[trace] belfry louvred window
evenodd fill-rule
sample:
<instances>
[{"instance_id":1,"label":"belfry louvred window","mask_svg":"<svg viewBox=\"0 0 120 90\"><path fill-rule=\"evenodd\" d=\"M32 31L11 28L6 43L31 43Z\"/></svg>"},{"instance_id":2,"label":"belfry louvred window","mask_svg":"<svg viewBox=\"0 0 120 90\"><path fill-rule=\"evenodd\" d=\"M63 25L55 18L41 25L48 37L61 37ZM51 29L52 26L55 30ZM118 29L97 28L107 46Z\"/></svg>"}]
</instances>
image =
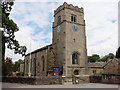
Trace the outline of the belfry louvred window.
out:
<instances>
[{"instance_id":1,"label":"belfry louvred window","mask_svg":"<svg viewBox=\"0 0 120 90\"><path fill-rule=\"evenodd\" d=\"M71 15L71 20L72 22L76 22L76 15Z\"/></svg>"},{"instance_id":2,"label":"belfry louvred window","mask_svg":"<svg viewBox=\"0 0 120 90\"><path fill-rule=\"evenodd\" d=\"M43 67L42 68L44 72L45 69L45 60L44 56L42 56L42 61Z\"/></svg>"},{"instance_id":3,"label":"belfry louvred window","mask_svg":"<svg viewBox=\"0 0 120 90\"><path fill-rule=\"evenodd\" d=\"M59 15L57 24L59 25L61 22L61 15L60 17Z\"/></svg>"}]
</instances>

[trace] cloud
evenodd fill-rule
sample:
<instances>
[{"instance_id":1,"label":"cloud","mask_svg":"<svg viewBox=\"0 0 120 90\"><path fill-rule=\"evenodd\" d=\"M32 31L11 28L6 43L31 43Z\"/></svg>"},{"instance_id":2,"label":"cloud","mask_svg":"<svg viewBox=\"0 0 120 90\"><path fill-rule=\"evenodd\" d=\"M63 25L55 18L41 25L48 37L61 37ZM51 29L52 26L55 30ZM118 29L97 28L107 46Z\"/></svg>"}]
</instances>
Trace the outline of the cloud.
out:
<instances>
[{"instance_id":1,"label":"cloud","mask_svg":"<svg viewBox=\"0 0 120 90\"><path fill-rule=\"evenodd\" d=\"M57 4L55 3L39 3L33 2L35 3L27 2L15 2L15 5L14 5L12 10L11 13L10 17L16 22L19 28L19 31L15 33L15 38L19 41L20 45L24 45L28 47L27 53L29 53L29 52L39 48L46 45L51 44L52 38L52 26L53 16L54 8L57 8ZM7 49L6 52L6 56L11 57L13 57L13 61L18 60L21 56L20 57L17 53L17 55L14 55L14 52ZM31 50L30 47L30 42L31 44ZM32 33L32 38L31 36ZM18 59L17 58L18 56Z\"/></svg>"},{"instance_id":2,"label":"cloud","mask_svg":"<svg viewBox=\"0 0 120 90\"><path fill-rule=\"evenodd\" d=\"M86 29L87 41L87 45L88 55L90 55L96 53L102 55L103 55L107 54L111 52L115 54L116 51L118 46L118 0L109 0L109 3L108 0L92 0L88 1L84 0L77 1L79 0L74 0L74 3L72 0L68 0L68 2L74 4L72 5L82 7L84 8L84 12L86 24Z\"/></svg>"},{"instance_id":3,"label":"cloud","mask_svg":"<svg viewBox=\"0 0 120 90\"><path fill-rule=\"evenodd\" d=\"M86 20L87 35L87 39L88 43L87 41L88 49L88 55L94 54L95 53L99 53L97 54L103 55L107 54L111 52L115 54L116 51L118 46L117 47L118 43L118 25L117 20L118 22L117 16L118 18L117 14L118 16L117 9L117 3L94 3L91 5L87 4L85 7L86 11L84 12L86 12L85 16L87 21ZM114 24L113 22L114 19Z\"/></svg>"},{"instance_id":4,"label":"cloud","mask_svg":"<svg viewBox=\"0 0 120 90\"><path fill-rule=\"evenodd\" d=\"M83 0L80 1L76 0L67 0L68 4L72 4L75 6L83 7L84 8L84 12L86 24L87 45L88 55L95 53L102 55L109 54L107 53L111 52L115 54L116 49L117 51L118 35L118 24L117 4L118 0L109 0L109 3L108 0L107 0L104 2L96 0L89 1ZM18 0L16 0L16 1L13 7L10 17L17 23L19 27L19 31L14 35L16 35L16 39L20 42L21 45L23 45L27 46L28 50L27 53L30 52L30 42L31 32L32 34L32 41L31 39L32 47L32 51L36 49L49 44L52 43L52 26L54 10L60 5L64 2L64 0L58 1L55 2L51 0L49 1L43 1L43 2L38 0L34 2L34 0L25 2L22 2ZM7 49L7 51L6 56L13 57L14 62L15 61L22 57L21 56L12 54L14 52Z\"/></svg>"}]
</instances>

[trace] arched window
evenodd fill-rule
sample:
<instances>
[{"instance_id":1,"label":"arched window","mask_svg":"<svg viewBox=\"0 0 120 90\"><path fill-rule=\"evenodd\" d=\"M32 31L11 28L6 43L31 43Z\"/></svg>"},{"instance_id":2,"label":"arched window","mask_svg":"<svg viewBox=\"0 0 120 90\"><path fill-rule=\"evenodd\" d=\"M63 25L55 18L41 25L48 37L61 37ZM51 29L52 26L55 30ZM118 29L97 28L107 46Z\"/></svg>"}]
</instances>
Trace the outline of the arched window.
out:
<instances>
[{"instance_id":1,"label":"arched window","mask_svg":"<svg viewBox=\"0 0 120 90\"><path fill-rule=\"evenodd\" d=\"M38 62L37 67L38 69L37 71L39 74L40 70L40 63Z\"/></svg>"},{"instance_id":2,"label":"arched window","mask_svg":"<svg viewBox=\"0 0 120 90\"><path fill-rule=\"evenodd\" d=\"M44 72L45 69L45 61L44 56L42 56L43 67L42 68Z\"/></svg>"},{"instance_id":3,"label":"arched window","mask_svg":"<svg viewBox=\"0 0 120 90\"><path fill-rule=\"evenodd\" d=\"M33 66L34 70L33 71L35 76L36 74L36 59L35 57L33 63L35 64Z\"/></svg>"},{"instance_id":4,"label":"arched window","mask_svg":"<svg viewBox=\"0 0 120 90\"><path fill-rule=\"evenodd\" d=\"M33 65L33 59L31 59L30 62L30 67L32 71L32 65L33 67L32 63Z\"/></svg>"},{"instance_id":5,"label":"arched window","mask_svg":"<svg viewBox=\"0 0 120 90\"><path fill-rule=\"evenodd\" d=\"M72 54L72 64L78 64L78 59L79 53L76 52Z\"/></svg>"},{"instance_id":6,"label":"arched window","mask_svg":"<svg viewBox=\"0 0 120 90\"><path fill-rule=\"evenodd\" d=\"M26 72L28 72L29 65L29 61L27 59L26 61Z\"/></svg>"}]
</instances>

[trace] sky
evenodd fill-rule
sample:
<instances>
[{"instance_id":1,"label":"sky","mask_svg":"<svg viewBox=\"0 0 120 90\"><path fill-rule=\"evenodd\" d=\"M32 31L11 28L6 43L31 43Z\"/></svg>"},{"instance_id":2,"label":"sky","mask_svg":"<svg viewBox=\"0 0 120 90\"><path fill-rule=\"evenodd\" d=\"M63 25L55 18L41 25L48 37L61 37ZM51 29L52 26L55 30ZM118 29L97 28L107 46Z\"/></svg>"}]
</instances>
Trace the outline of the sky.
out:
<instances>
[{"instance_id":1,"label":"sky","mask_svg":"<svg viewBox=\"0 0 120 90\"><path fill-rule=\"evenodd\" d=\"M66 0L68 1L62 0L46 0L42 1L38 0L16 0L12 9L10 16L10 18L14 20L14 22L18 25L19 29L19 31L15 33L15 38L19 41L20 45L25 45L27 48L27 52L25 53L28 53L44 46L48 45L52 43L52 24L54 17L54 10L56 10L58 6L63 4L63 2L67 2L69 4L73 4L74 6L83 7L84 9L84 18L86 23L87 49L87 54L90 55L95 54L99 54L101 57L108 54L109 53L115 53L118 47L118 0L93 0L88 1L86 0L73 0ZM6 57L10 57L14 60L12 61L16 61L19 59L23 59L25 58L18 54L14 54L14 51L7 49L6 50ZM31 41L31 45L30 44Z\"/></svg>"}]
</instances>

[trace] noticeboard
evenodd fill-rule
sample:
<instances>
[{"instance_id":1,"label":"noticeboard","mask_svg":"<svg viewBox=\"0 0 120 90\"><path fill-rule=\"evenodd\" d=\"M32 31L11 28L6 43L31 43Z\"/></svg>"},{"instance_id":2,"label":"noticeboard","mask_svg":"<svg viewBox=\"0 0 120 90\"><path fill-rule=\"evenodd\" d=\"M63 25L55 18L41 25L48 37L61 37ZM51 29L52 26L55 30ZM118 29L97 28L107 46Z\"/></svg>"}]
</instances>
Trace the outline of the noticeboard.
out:
<instances>
[{"instance_id":1,"label":"noticeboard","mask_svg":"<svg viewBox=\"0 0 120 90\"><path fill-rule=\"evenodd\" d=\"M59 73L60 71L60 67L54 67L53 70L54 73Z\"/></svg>"}]
</instances>

